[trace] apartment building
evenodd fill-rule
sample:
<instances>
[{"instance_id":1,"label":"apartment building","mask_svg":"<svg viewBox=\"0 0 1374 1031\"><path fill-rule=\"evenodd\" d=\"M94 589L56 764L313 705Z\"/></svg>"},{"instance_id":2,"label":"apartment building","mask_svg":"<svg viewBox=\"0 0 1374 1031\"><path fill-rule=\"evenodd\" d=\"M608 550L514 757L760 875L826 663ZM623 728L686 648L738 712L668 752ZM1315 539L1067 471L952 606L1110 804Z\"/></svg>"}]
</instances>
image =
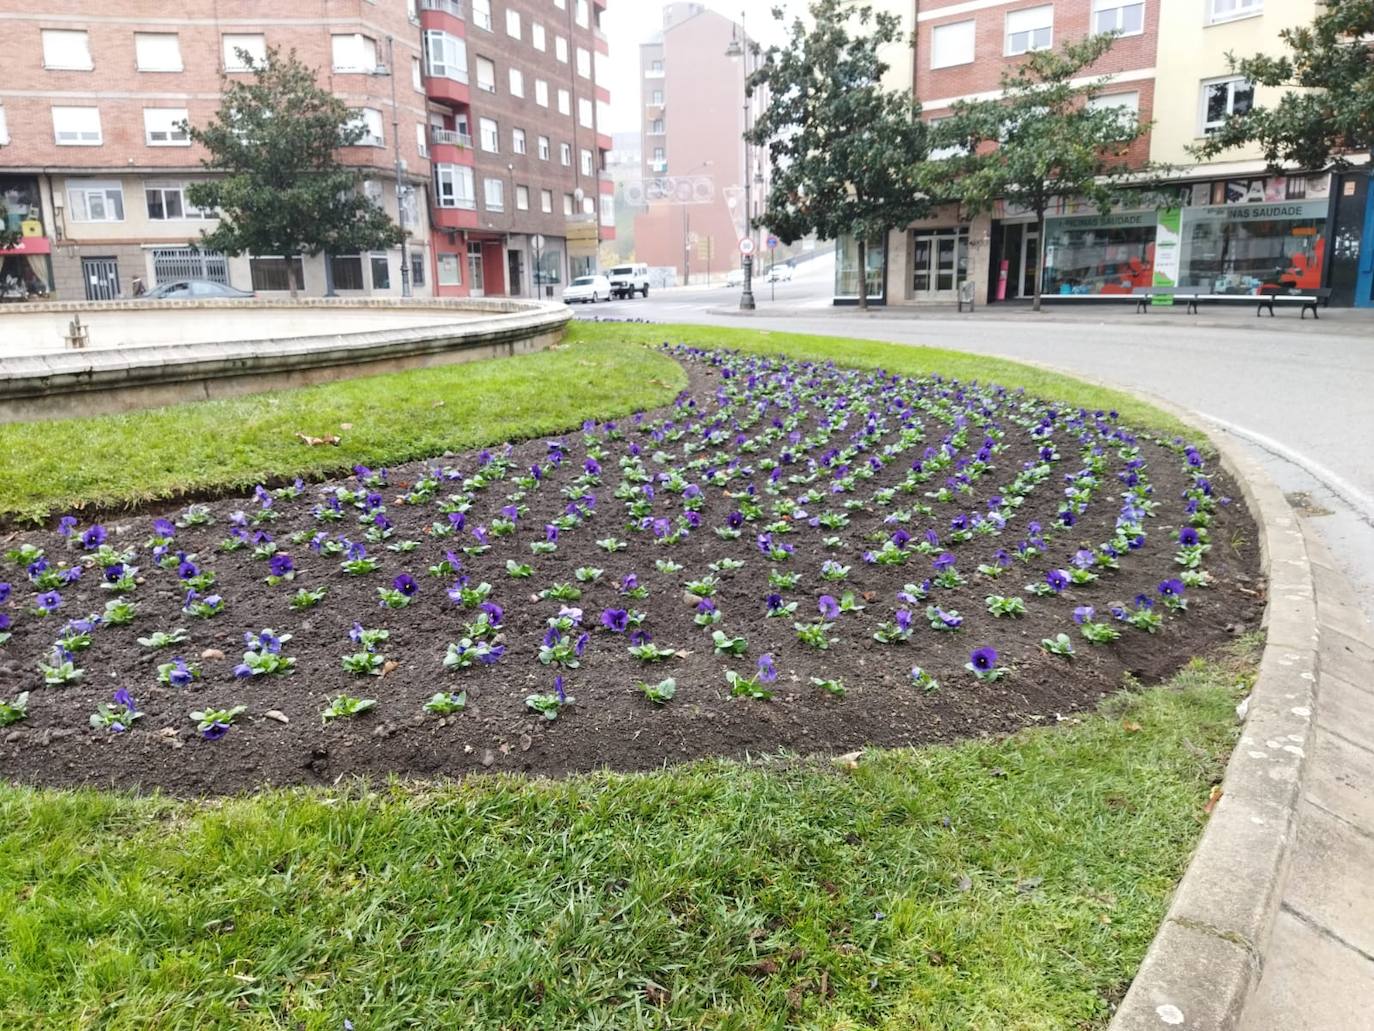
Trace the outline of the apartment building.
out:
<instances>
[{"instance_id":1,"label":"apartment building","mask_svg":"<svg viewBox=\"0 0 1374 1031\"><path fill-rule=\"evenodd\" d=\"M1033 215L1002 204L989 214L970 218L953 206L869 243L867 276L870 298L887 304L952 303L962 282L973 282L980 303L1027 300L1037 292L1065 303L1128 293L1137 287L1169 282L1222 294L1246 294L1276 286L1333 287L1333 303L1370 303L1374 271L1361 272L1359 240L1365 232L1367 177L1306 168L1270 175L1256 149L1200 164L1188 150L1217 128L1225 115L1276 99L1230 73L1227 55L1274 51L1280 29L1311 22L1319 0L924 0L907 4L915 18L911 85L927 119L938 122L958 100L997 97L1002 76L1028 53L1092 33L1115 32L1119 39L1087 79L1102 77L1108 82L1091 103L1134 111L1151 129L1133 145L1130 158L1171 165L1163 207L1157 194L1105 214L1065 199L1047 219L1043 269L1037 227ZM858 294L857 246L848 238L837 246L836 303L854 303Z\"/></svg>"},{"instance_id":2,"label":"apartment building","mask_svg":"<svg viewBox=\"0 0 1374 1031\"><path fill-rule=\"evenodd\" d=\"M744 27L698 3L676 2L663 5L663 28L640 47L643 179L638 190L630 191L631 202L644 209L634 219L635 258L652 266L676 268L680 282L719 276L739 265L738 240L748 233L746 215L756 215L763 210L768 171L766 155L758 148L746 148L742 138L745 127L745 62L753 58L729 56L732 49L743 51L749 42ZM746 212L745 181L752 176L752 211ZM750 100L752 113L761 110L767 99L761 92Z\"/></svg>"},{"instance_id":3,"label":"apartment building","mask_svg":"<svg viewBox=\"0 0 1374 1031\"><path fill-rule=\"evenodd\" d=\"M268 294L287 289L287 261L297 264L307 294L399 294L406 279L417 295L527 295L556 290L577 270L593 262L611 186L599 169L609 142L596 135L597 108L609 97L595 82L596 58L608 53L598 23L604 1L378 0L330 0L290 11L258 0L186 0L173 11L156 0L66 0L39 11L13 0L0 0L9 50L0 87L0 194L23 240L0 255L0 280L49 290L62 299L130 296L136 279L150 287L173 277L203 277ZM409 230L403 271L402 248L366 255L222 255L197 248L201 230L215 225L215 212L194 210L186 199L186 186L207 175L203 153L177 125L208 121L219 108L223 83L247 74L241 53L259 57L278 47L319 70L320 81L353 108L368 131L360 145L341 150L341 159L364 170L364 189ZM541 166L516 152L522 130L536 156L547 138L549 158ZM470 96L467 46L470 25L476 52L477 101ZM515 89L524 74L532 84L528 111ZM531 91L542 80L552 100L540 106Z\"/></svg>"}]
</instances>

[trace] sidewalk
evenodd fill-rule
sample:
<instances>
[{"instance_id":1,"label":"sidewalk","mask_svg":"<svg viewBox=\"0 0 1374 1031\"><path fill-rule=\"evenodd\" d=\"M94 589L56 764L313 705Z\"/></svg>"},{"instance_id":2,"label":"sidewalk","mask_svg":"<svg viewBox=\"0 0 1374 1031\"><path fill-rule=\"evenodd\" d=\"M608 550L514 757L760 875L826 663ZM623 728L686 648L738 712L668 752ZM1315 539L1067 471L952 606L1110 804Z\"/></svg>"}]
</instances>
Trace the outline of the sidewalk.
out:
<instances>
[{"instance_id":1,"label":"sidewalk","mask_svg":"<svg viewBox=\"0 0 1374 1031\"><path fill-rule=\"evenodd\" d=\"M1143 328L1169 327L1186 329L1213 328L1374 337L1374 310L1351 308L1321 309L1320 319L1301 318L1299 310L1280 308L1272 319L1267 313L1257 317L1253 306L1203 307L1199 314L1187 314L1185 304L1150 309L1142 315L1131 304L1089 305L1047 303L1039 314L1026 305L1008 303L979 307L973 312L958 313L955 304L874 306L862 313L856 306L808 306L760 300L755 312L742 312L735 306L706 309L706 314L741 318L775 318L895 321L911 322L965 320L992 323L1038 323L1069 322L1079 325L1127 325Z\"/></svg>"},{"instance_id":2,"label":"sidewalk","mask_svg":"<svg viewBox=\"0 0 1374 1031\"><path fill-rule=\"evenodd\" d=\"M1306 532L1314 577L1318 629L1316 707L1305 772L1296 811L1296 837L1258 987L1242 1015L1239 1031L1363 1031L1374 1025L1374 647L1374 633L1362 614L1345 577L1335 569L1331 555Z\"/></svg>"}]
</instances>

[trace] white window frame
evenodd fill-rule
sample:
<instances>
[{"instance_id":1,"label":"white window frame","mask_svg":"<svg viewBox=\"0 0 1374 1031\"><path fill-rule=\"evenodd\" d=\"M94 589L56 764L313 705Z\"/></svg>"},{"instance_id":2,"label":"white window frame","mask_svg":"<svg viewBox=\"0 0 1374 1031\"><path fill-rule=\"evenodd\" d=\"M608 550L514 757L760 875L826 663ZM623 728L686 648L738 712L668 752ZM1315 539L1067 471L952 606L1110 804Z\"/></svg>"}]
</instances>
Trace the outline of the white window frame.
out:
<instances>
[{"instance_id":1,"label":"white window frame","mask_svg":"<svg viewBox=\"0 0 1374 1031\"><path fill-rule=\"evenodd\" d=\"M352 109L353 116L351 120L361 124L366 133L352 146L365 147L385 147L385 136L382 112L378 109L366 107Z\"/></svg>"},{"instance_id":2,"label":"white window frame","mask_svg":"<svg viewBox=\"0 0 1374 1031\"><path fill-rule=\"evenodd\" d=\"M564 216L572 216L575 211L575 199L572 193L564 193L563 197L564 205Z\"/></svg>"},{"instance_id":3,"label":"white window frame","mask_svg":"<svg viewBox=\"0 0 1374 1031\"><path fill-rule=\"evenodd\" d=\"M544 213L553 213L553 191L548 189L541 189L540 193L541 201L541 211Z\"/></svg>"},{"instance_id":4,"label":"white window frame","mask_svg":"<svg viewBox=\"0 0 1374 1031\"><path fill-rule=\"evenodd\" d=\"M549 86L547 81L542 79L535 79L535 102L546 109L549 105Z\"/></svg>"},{"instance_id":5,"label":"white window frame","mask_svg":"<svg viewBox=\"0 0 1374 1031\"><path fill-rule=\"evenodd\" d=\"M471 19L473 24L487 31L493 31L493 24L490 0L471 0Z\"/></svg>"},{"instance_id":6,"label":"white window frame","mask_svg":"<svg viewBox=\"0 0 1374 1031\"><path fill-rule=\"evenodd\" d=\"M101 123L99 107L91 105L56 105L51 108L51 115L53 122L55 143L60 146L103 146L103 131ZM86 124L64 130L60 125L60 119L64 116L75 119ZM84 112L80 115L72 115L71 112Z\"/></svg>"},{"instance_id":7,"label":"white window frame","mask_svg":"<svg viewBox=\"0 0 1374 1031\"><path fill-rule=\"evenodd\" d=\"M544 53L547 49L547 36L545 28L543 24L538 22L531 23L531 42L534 49Z\"/></svg>"},{"instance_id":8,"label":"white window frame","mask_svg":"<svg viewBox=\"0 0 1374 1031\"><path fill-rule=\"evenodd\" d=\"M163 222L212 220L218 218L218 213L212 209L202 209L193 207L186 195L186 183L177 181L158 181L150 180L144 182L144 191L145 211L149 221ZM147 195L151 192L162 193L163 217L159 218L153 214ZM181 214L175 217L170 217L165 214L167 209L166 196L173 193L178 195Z\"/></svg>"},{"instance_id":9,"label":"white window frame","mask_svg":"<svg viewBox=\"0 0 1374 1031\"><path fill-rule=\"evenodd\" d=\"M189 116L186 108L144 108L143 113L145 136L145 145L152 147L189 147L191 142L188 131L177 128L176 123L187 120Z\"/></svg>"},{"instance_id":10,"label":"white window frame","mask_svg":"<svg viewBox=\"0 0 1374 1031\"><path fill-rule=\"evenodd\" d=\"M594 106L591 100L587 98L578 98L578 121L581 126L587 128L593 128L595 123L594 120Z\"/></svg>"},{"instance_id":11,"label":"white window frame","mask_svg":"<svg viewBox=\"0 0 1374 1031\"><path fill-rule=\"evenodd\" d=\"M221 51L224 71L228 73L249 71L249 66L240 62L236 51L241 49L249 53L255 63L261 64L266 58L266 38L264 33L228 33L221 36Z\"/></svg>"},{"instance_id":12,"label":"white window frame","mask_svg":"<svg viewBox=\"0 0 1374 1031\"><path fill-rule=\"evenodd\" d=\"M136 67L138 71L159 73L184 71L184 67L177 33L153 33L138 32L134 33Z\"/></svg>"},{"instance_id":13,"label":"white window frame","mask_svg":"<svg viewBox=\"0 0 1374 1031\"><path fill-rule=\"evenodd\" d=\"M1242 83L1250 85L1252 90L1252 110L1254 102L1253 91L1255 87L1242 76L1230 75L1203 80L1200 85L1199 96L1198 137L1201 138L1220 128L1228 117L1234 112L1235 86ZM1226 113L1221 120L1214 122L1207 121L1208 97L1209 87L1227 85L1227 98Z\"/></svg>"},{"instance_id":14,"label":"white window frame","mask_svg":"<svg viewBox=\"0 0 1374 1031\"><path fill-rule=\"evenodd\" d=\"M1089 99L1086 106L1092 110L1125 110L1135 117L1139 116L1140 90L1122 90L1109 93L1103 93Z\"/></svg>"},{"instance_id":15,"label":"white window frame","mask_svg":"<svg viewBox=\"0 0 1374 1031\"><path fill-rule=\"evenodd\" d=\"M551 150L551 142L548 136L542 135L538 137L538 155L540 159L546 161L550 160Z\"/></svg>"},{"instance_id":16,"label":"white window frame","mask_svg":"<svg viewBox=\"0 0 1374 1031\"><path fill-rule=\"evenodd\" d=\"M976 48L976 20L969 19L938 25L932 28L930 66L932 70L974 63ZM943 38L946 42L946 53L941 55L940 42ZM952 57L947 52L957 44L959 48Z\"/></svg>"},{"instance_id":17,"label":"white window frame","mask_svg":"<svg viewBox=\"0 0 1374 1031\"><path fill-rule=\"evenodd\" d=\"M500 153L499 136L500 136L499 123L493 119L482 117L479 120L479 145L482 150L489 153Z\"/></svg>"},{"instance_id":18,"label":"white window frame","mask_svg":"<svg viewBox=\"0 0 1374 1031\"><path fill-rule=\"evenodd\" d=\"M522 128L512 128L512 153L523 155L527 154L527 140L526 131Z\"/></svg>"},{"instance_id":19,"label":"white window frame","mask_svg":"<svg viewBox=\"0 0 1374 1031\"><path fill-rule=\"evenodd\" d=\"M497 177L485 177L484 182L484 209L490 211L505 212L504 197L504 180Z\"/></svg>"},{"instance_id":20,"label":"white window frame","mask_svg":"<svg viewBox=\"0 0 1374 1031\"><path fill-rule=\"evenodd\" d=\"M590 26L590 17L588 0L575 0L575 22L579 27L586 28Z\"/></svg>"},{"instance_id":21,"label":"white window frame","mask_svg":"<svg viewBox=\"0 0 1374 1031\"><path fill-rule=\"evenodd\" d=\"M428 157L429 151L429 127L425 122L416 123L416 134L417 152L420 157Z\"/></svg>"},{"instance_id":22,"label":"white window frame","mask_svg":"<svg viewBox=\"0 0 1374 1031\"><path fill-rule=\"evenodd\" d=\"M592 76L592 61L590 51L585 48L578 46L575 53L577 75L591 80Z\"/></svg>"},{"instance_id":23,"label":"white window frame","mask_svg":"<svg viewBox=\"0 0 1374 1031\"><path fill-rule=\"evenodd\" d=\"M475 210L475 178L472 166L447 164L438 164L434 166L435 206L441 208Z\"/></svg>"},{"instance_id":24,"label":"white window frame","mask_svg":"<svg viewBox=\"0 0 1374 1031\"><path fill-rule=\"evenodd\" d=\"M560 88L557 93L557 109L560 114L567 116L571 116L572 110L571 102L572 100L570 91Z\"/></svg>"},{"instance_id":25,"label":"white window frame","mask_svg":"<svg viewBox=\"0 0 1374 1031\"><path fill-rule=\"evenodd\" d=\"M592 153L590 149L585 148L581 148L579 152L580 171L582 175L590 177L595 174Z\"/></svg>"},{"instance_id":26,"label":"white window frame","mask_svg":"<svg viewBox=\"0 0 1374 1031\"><path fill-rule=\"evenodd\" d=\"M121 222L125 221L124 200L122 185L118 180L96 180L68 179L64 185L67 199L66 216L72 222ZM99 194L101 207L106 217L91 217L90 194ZM117 204L119 217L107 217ZM117 197L116 203L110 203Z\"/></svg>"},{"instance_id":27,"label":"white window frame","mask_svg":"<svg viewBox=\"0 0 1374 1031\"><path fill-rule=\"evenodd\" d=\"M506 11L506 34L510 37L518 40L522 38L521 14L516 10L508 7Z\"/></svg>"},{"instance_id":28,"label":"white window frame","mask_svg":"<svg viewBox=\"0 0 1374 1031\"><path fill-rule=\"evenodd\" d=\"M529 211L529 187L525 185L517 185L515 193L516 209L522 211Z\"/></svg>"},{"instance_id":29,"label":"white window frame","mask_svg":"<svg viewBox=\"0 0 1374 1031\"><path fill-rule=\"evenodd\" d=\"M424 50L428 75L467 84L469 80L469 74L466 45L463 40L441 30L426 30L424 34Z\"/></svg>"},{"instance_id":30,"label":"white window frame","mask_svg":"<svg viewBox=\"0 0 1374 1031\"><path fill-rule=\"evenodd\" d=\"M497 90L496 85L496 72L495 63L490 59L479 56L475 60L475 84L478 89L495 94Z\"/></svg>"},{"instance_id":31,"label":"white window frame","mask_svg":"<svg viewBox=\"0 0 1374 1031\"><path fill-rule=\"evenodd\" d=\"M1004 22L1004 56L1017 56L1053 47L1054 7L1051 3L1007 12ZM1048 13L1048 21L1043 24L1037 22L1026 28L1013 28L1014 24L1028 21L1034 15L1042 15ZM1034 45L1034 35L1042 30L1048 33L1045 42L1038 46ZM1025 48L1015 49L1014 36L1027 35Z\"/></svg>"},{"instance_id":32,"label":"white window frame","mask_svg":"<svg viewBox=\"0 0 1374 1031\"><path fill-rule=\"evenodd\" d=\"M563 63L567 63L569 59L569 44L567 39L559 34L555 39L555 55L557 60Z\"/></svg>"},{"instance_id":33,"label":"white window frame","mask_svg":"<svg viewBox=\"0 0 1374 1031\"><path fill-rule=\"evenodd\" d=\"M560 164L566 167L572 167L572 148L570 144L563 141L560 145Z\"/></svg>"},{"instance_id":34,"label":"white window frame","mask_svg":"<svg viewBox=\"0 0 1374 1031\"><path fill-rule=\"evenodd\" d=\"M1094 0L1090 17L1089 33L1111 32L1123 38L1144 34L1145 15L1146 0ZM1141 10L1141 26L1137 29L1128 31L1120 27L1124 19L1125 9L1138 6ZM1115 27L1099 30L1099 16L1109 12L1115 12Z\"/></svg>"},{"instance_id":35,"label":"white window frame","mask_svg":"<svg viewBox=\"0 0 1374 1031\"><path fill-rule=\"evenodd\" d=\"M412 83L413 90L418 93L424 93L423 76L423 63L420 57L411 57Z\"/></svg>"},{"instance_id":36,"label":"white window frame","mask_svg":"<svg viewBox=\"0 0 1374 1031\"><path fill-rule=\"evenodd\" d=\"M1264 12L1264 0L1206 0L1206 25L1221 24L1252 17L1262 16ZM1229 10L1217 10L1223 4L1229 5Z\"/></svg>"},{"instance_id":37,"label":"white window frame","mask_svg":"<svg viewBox=\"0 0 1374 1031\"><path fill-rule=\"evenodd\" d=\"M510 96L521 98L525 98L525 85L523 72L519 68L512 67L508 69L509 87Z\"/></svg>"},{"instance_id":38,"label":"white window frame","mask_svg":"<svg viewBox=\"0 0 1374 1031\"><path fill-rule=\"evenodd\" d=\"M337 33L331 35L331 65L333 73L344 74L376 74L380 63L377 40L362 33Z\"/></svg>"},{"instance_id":39,"label":"white window frame","mask_svg":"<svg viewBox=\"0 0 1374 1031\"><path fill-rule=\"evenodd\" d=\"M442 252L436 255L436 286L461 286L463 257L457 253L447 252ZM451 272L451 278L445 278L446 269Z\"/></svg>"},{"instance_id":40,"label":"white window frame","mask_svg":"<svg viewBox=\"0 0 1374 1031\"><path fill-rule=\"evenodd\" d=\"M48 70L79 71L93 71L94 65L89 43L89 36L86 30L41 29L40 34L43 58L43 67Z\"/></svg>"},{"instance_id":41,"label":"white window frame","mask_svg":"<svg viewBox=\"0 0 1374 1031\"><path fill-rule=\"evenodd\" d=\"M0 103L0 146L9 144L10 140L7 124L7 119L4 105Z\"/></svg>"}]
</instances>

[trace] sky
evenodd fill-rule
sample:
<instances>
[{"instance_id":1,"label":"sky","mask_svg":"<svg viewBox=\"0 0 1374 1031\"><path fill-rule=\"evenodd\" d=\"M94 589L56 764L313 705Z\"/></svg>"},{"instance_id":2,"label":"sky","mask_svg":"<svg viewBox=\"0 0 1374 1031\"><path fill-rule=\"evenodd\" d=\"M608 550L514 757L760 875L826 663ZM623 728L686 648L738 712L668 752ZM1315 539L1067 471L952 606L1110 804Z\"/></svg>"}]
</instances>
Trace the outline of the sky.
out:
<instances>
[{"instance_id":1,"label":"sky","mask_svg":"<svg viewBox=\"0 0 1374 1031\"><path fill-rule=\"evenodd\" d=\"M610 132L635 132L639 127L640 84L639 79L639 44L661 28L663 0L609 0L602 18L602 27L608 38L610 50ZM704 0L706 6L736 21L744 13L749 34L765 45L782 41L787 26L804 5L804 0ZM769 13L775 5L788 11L785 23L775 22Z\"/></svg>"}]
</instances>

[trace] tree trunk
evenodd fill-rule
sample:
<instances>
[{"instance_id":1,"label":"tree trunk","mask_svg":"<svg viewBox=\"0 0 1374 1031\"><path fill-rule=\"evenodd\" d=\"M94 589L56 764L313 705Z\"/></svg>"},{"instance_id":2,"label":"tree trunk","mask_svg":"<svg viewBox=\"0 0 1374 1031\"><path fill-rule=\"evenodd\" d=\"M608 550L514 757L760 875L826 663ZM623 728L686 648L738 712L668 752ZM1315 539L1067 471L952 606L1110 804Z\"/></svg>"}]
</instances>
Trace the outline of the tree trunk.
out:
<instances>
[{"instance_id":1,"label":"tree trunk","mask_svg":"<svg viewBox=\"0 0 1374 1031\"><path fill-rule=\"evenodd\" d=\"M1038 254L1036 269L1037 275L1033 290L1033 312L1041 312L1041 301L1042 285L1044 281L1044 260L1046 244L1045 236L1046 218L1044 207L1037 210L1037 224L1038 228L1037 245Z\"/></svg>"},{"instance_id":2,"label":"tree trunk","mask_svg":"<svg viewBox=\"0 0 1374 1031\"><path fill-rule=\"evenodd\" d=\"M288 279L290 297L293 301L297 299L299 286L296 276L295 265L291 257L289 255L286 259L286 268Z\"/></svg>"},{"instance_id":3,"label":"tree trunk","mask_svg":"<svg viewBox=\"0 0 1374 1031\"><path fill-rule=\"evenodd\" d=\"M868 309L867 282L866 271L867 249L865 237L861 233L857 239L857 249L859 284L859 309L865 313Z\"/></svg>"}]
</instances>

